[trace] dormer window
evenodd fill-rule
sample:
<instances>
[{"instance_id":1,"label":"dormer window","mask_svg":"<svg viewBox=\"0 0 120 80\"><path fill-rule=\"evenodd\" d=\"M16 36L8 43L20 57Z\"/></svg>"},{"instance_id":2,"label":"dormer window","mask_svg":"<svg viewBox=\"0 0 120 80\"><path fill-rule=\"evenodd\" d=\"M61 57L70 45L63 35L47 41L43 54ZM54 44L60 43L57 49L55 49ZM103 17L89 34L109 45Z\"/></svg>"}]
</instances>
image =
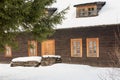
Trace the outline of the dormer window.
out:
<instances>
[{"instance_id":1,"label":"dormer window","mask_svg":"<svg viewBox=\"0 0 120 80\"><path fill-rule=\"evenodd\" d=\"M76 16L77 18L82 17L88 17L97 16L99 11L100 11L100 10L105 4L105 2L95 2L91 3L88 3L75 5L73 6L76 7Z\"/></svg>"},{"instance_id":2,"label":"dormer window","mask_svg":"<svg viewBox=\"0 0 120 80\"><path fill-rule=\"evenodd\" d=\"M56 8L46 8L45 13L50 16L58 9Z\"/></svg>"}]
</instances>

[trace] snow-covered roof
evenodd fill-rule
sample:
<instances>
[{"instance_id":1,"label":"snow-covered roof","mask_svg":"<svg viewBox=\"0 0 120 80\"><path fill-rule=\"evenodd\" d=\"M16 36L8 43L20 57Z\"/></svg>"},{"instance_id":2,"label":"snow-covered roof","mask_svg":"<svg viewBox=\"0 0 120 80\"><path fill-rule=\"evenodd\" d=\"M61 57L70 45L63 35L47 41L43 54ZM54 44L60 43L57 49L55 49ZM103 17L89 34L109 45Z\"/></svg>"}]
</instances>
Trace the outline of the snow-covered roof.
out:
<instances>
[{"instance_id":1,"label":"snow-covered roof","mask_svg":"<svg viewBox=\"0 0 120 80\"><path fill-rule=\"evenodd\" d=\"M63 10L64 9L69 6L69 11L68 9L66 16L65 14L66 19L64 20L63 20L62 24L57 25L56 27L57 29L62 28L70 28L79 27L83 27L103 25L118 24L120 23L120 0L56 0L56 3L53 4L52 7L56 7L58 10L59 11ZM106 2L106 3L103 7L98 14L100 15L93 17L87 17L83 18L85 17L76 18L76 7L74 7L74 5L81 4L89 3L94 2L98 2L101 1Z\"/></svg>"}]
</instances>

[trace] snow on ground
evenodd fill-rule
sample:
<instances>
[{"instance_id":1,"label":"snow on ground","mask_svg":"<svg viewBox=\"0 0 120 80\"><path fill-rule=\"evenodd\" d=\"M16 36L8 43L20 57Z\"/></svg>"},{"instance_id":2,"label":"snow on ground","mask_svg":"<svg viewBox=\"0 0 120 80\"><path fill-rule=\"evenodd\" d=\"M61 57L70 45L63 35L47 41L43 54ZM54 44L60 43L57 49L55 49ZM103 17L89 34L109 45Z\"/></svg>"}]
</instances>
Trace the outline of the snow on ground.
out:
<instances>
[{"instance_id":1,"label":"snow on ground","mask_svg":"<svg viewBox=\"0 0 120 80\"><path fill-rule=\"evenodd\" d=\"M111 70L112 72L112 68L107 68L93 67L85 65L78 65L72 64L68 64L58 63L60 64L55 64L51 66L47 66L33 67L10 67L10 65L8 64L0 64L0 80L100 80L99 76L102 75L104 75L106 77L105 75L107 74L105 73ZM120 70L118 67L117 70Z\"/></svg>"}]
</instances>

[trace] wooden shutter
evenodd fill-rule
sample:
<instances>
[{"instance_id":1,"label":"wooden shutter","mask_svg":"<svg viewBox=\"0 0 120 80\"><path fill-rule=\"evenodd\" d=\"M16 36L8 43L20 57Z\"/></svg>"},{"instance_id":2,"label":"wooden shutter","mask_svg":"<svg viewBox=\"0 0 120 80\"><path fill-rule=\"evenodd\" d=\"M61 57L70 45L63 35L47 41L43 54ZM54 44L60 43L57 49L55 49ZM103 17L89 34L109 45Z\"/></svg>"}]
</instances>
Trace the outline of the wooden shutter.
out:
<instances>
[{"instance_id":1,"label":"wooden shutter","mask_svg":"<svg viewBox=\"0 0 120 80\"><path fill-rule=\"evenodd\" d=\"M42 47L42 55L55 55L55 41L53 40L46 40L48 41L43 41L42 44L41 49Z\"/></svg>"}]
</instances>

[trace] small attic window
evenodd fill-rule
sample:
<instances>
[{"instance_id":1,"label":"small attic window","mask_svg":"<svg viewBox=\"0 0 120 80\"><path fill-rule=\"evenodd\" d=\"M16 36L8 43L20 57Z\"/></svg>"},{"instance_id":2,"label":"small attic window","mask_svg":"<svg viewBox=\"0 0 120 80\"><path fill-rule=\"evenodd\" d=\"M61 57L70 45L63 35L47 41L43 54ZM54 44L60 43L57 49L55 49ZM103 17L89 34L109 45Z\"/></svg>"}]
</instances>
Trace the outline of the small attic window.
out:
<instances>
[{"instance_id":1,"label":"small attic window","mask_svg":"<svg viewBox=\"0 0 120 80\"><path fill-rule=\"evenodd\" d=\"M56 8L46 8L45 13L50 16L58 9Z\"/></svg>"},{"instance_id":2,"label":"small attic window","mask_svg":"<svg viewBox=\"0 0 120 80\"><path fill-rule=\"evenodd\" d=\"M98 16L98 13L100 10L105 4L105 2L91 2L93 3L88 3L75 5L73 6L76 7L76 16L77 18L82 17L87 17Z\"/></svg>"}]
</instances>

